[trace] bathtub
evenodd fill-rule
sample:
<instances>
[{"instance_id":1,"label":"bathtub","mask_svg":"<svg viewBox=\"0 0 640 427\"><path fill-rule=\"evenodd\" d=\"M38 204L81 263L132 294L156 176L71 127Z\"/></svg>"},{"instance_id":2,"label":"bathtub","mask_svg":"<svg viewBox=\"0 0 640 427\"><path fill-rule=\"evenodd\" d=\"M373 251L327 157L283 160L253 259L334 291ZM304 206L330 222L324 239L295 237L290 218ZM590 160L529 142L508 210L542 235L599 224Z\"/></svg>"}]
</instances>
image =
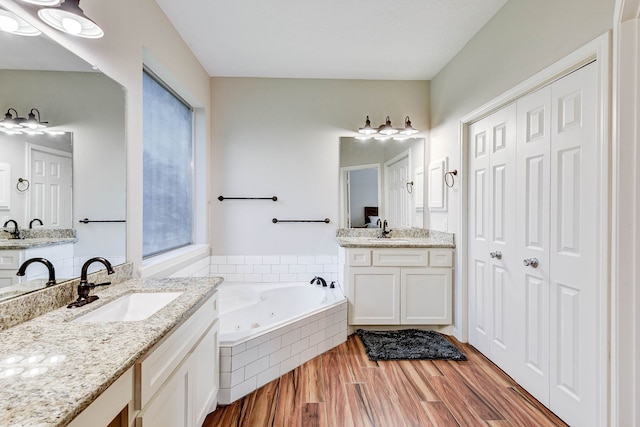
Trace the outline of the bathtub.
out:
<instances>
[{"instance_id":1,"label":"bathtub","mask_svg":"<svg viewBox=\"0 0 640 427\"><path fill-rule=\"evenodd\" d=\"M229 404L322 353L347 340L347 300L339 288L323 287L307 283L224 283L219 287L220 327L220 387L218 398L219 404Z\"/></svg>"}]
</instances>

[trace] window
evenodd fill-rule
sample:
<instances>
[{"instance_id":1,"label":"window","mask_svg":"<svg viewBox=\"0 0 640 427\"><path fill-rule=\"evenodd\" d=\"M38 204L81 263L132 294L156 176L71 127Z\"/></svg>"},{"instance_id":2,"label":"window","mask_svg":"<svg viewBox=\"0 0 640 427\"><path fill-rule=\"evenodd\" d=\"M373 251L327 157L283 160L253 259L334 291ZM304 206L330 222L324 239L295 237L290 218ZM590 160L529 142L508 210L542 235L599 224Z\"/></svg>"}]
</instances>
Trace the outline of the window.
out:
<instances>
[{"instance_id":1,"label":"window","mask_svg":"<svg viewBox=\"0 0 640 427\"><path fill-rule=\"evenodd\" d=\"M193 109L150 71L145 69L143 73L143 233L143 257L147 257L192 244L193 237Z\"/></svg>"}]
</instances>

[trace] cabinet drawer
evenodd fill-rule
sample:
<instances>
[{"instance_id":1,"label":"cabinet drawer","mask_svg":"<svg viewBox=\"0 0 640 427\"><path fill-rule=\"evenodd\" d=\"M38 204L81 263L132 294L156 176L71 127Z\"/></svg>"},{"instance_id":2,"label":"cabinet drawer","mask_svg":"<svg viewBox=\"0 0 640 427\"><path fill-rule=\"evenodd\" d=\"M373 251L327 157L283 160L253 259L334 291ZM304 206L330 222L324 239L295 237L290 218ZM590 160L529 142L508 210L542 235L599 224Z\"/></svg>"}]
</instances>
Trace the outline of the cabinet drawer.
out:
<instances>
[{"instance_id":1,"label":"cabinet drawer","mask_svg":"<svg viewBox=\"0 0 640 427\"><path fill-rule=\"evenodd\" d=\"M373 250L373 266L394 267L428 267L428 251L425 249L388 248L390 249L377 249Z\"/></svg>"},{"instance_id":2,"label":"cabinet drawer","mask_svg":"<svg viewBox=\"0 0 640 427\"><path fill-rule=\"evenodd\" d=\"M348 260L347 261L348 265L351 266L366 267L371 266L371 249L350 249L347 253Z\"/></svg>"},{"instance_id":3,"label":"cabinet drawer","mask_svg":"<svg viewBox=\"0 0 640 427\"><path fill-rule=\"evenodd\" d=\"M438 250L430 249L429 252L429 266L434 267L453 267L453 250Z\"/></svg>"},{"instance_id":4,"label":"cabinet drawer","mask_svg":"<svg viewBox=\"0 0 640 427\"><path fill-rule=\"evenodd\" d=\"M136 363L136 374L140 381L136 390L135 403L136 409L140 409L146 405L152 397L161 387L214 321L217 314L218 300L218 293L216 292L188 319L176 329L168 333L166 339L154 347L149 354Z\"/></svg>"}]
</instances>

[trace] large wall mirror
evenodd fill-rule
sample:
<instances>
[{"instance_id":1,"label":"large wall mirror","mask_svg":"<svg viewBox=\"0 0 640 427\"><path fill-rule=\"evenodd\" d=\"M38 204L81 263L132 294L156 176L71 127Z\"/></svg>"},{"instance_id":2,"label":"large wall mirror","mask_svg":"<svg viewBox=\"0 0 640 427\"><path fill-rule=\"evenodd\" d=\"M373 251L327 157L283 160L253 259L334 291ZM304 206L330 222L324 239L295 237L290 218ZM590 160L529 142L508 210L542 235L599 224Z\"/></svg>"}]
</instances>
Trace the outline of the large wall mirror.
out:
<instances>
[{"instance_id":1,"label":"large wall mirror","mask_svg":"<svg viewBox=\"0 0 640 427\"><path fill-rule=\"evenodd\" d=\"M65 173L68 183L63 184L60 199L45 207L50 210L54 203L63 220L52 222L44 218L44 228L74 228L78 240L73 246L73 276L77 277L84 260L94 256L104 256L115 265L126 262L126 193L125 92L123 87L44 35L26 37L0 31L0 108L2 115L11 107L25 118L34 107L39 111L41 120L49 122L49 130L63 131L62 135L10 135L0 132L0 164L9 165L8 183L9 205L0 208L0 226L9 219L16 220L21 228L28 228L30 220L39 216L33 194L35 177L31 175L35 156L55 156L68 159L68 169ZM31 185L27 190L17 185L21 178L30 180ZM72 277L58 277L58 283ZM80 223L86 218L93 222ZM9 237L3 232L2 240Z\"/></svg>"},{"instance_id":2,"label":"large wall mirror","mask_svg":"<svg viewBox=\"0 0 640 427\"><path fill-rule=\"evenodd\" d=\"M340 227L345 228L375 228L386 219L390 228L424 228L424 152L425 142L423 138L409 138L402 140L391 139L384 141L374 139L362 140L351 137L341 137L340 142Z\"/></svg>"}]
</instances>

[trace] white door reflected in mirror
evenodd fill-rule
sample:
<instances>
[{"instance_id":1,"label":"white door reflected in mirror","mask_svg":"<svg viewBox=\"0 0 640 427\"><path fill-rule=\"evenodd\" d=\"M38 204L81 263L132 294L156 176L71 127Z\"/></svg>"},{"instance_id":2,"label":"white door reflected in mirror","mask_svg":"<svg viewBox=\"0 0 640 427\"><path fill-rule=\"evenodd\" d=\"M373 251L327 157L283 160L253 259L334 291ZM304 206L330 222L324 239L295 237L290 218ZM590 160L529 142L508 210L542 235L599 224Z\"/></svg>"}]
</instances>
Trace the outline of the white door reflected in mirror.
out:
<instances>
[{"instance_id":1,"label":"white door reflected in mirror","mask_svg":"<svg viewBox=\"0 0 640 427\"><path fill-rule=\"evenodd\" d=\"M415 227L422 228L424 223L424 138L411 138L401 141L360 140L352 137L341 137L340 142L340 228L374 228L379 227L377 220L387 219L390 228L408 228Z\"/></svg>"}]
</instances>

